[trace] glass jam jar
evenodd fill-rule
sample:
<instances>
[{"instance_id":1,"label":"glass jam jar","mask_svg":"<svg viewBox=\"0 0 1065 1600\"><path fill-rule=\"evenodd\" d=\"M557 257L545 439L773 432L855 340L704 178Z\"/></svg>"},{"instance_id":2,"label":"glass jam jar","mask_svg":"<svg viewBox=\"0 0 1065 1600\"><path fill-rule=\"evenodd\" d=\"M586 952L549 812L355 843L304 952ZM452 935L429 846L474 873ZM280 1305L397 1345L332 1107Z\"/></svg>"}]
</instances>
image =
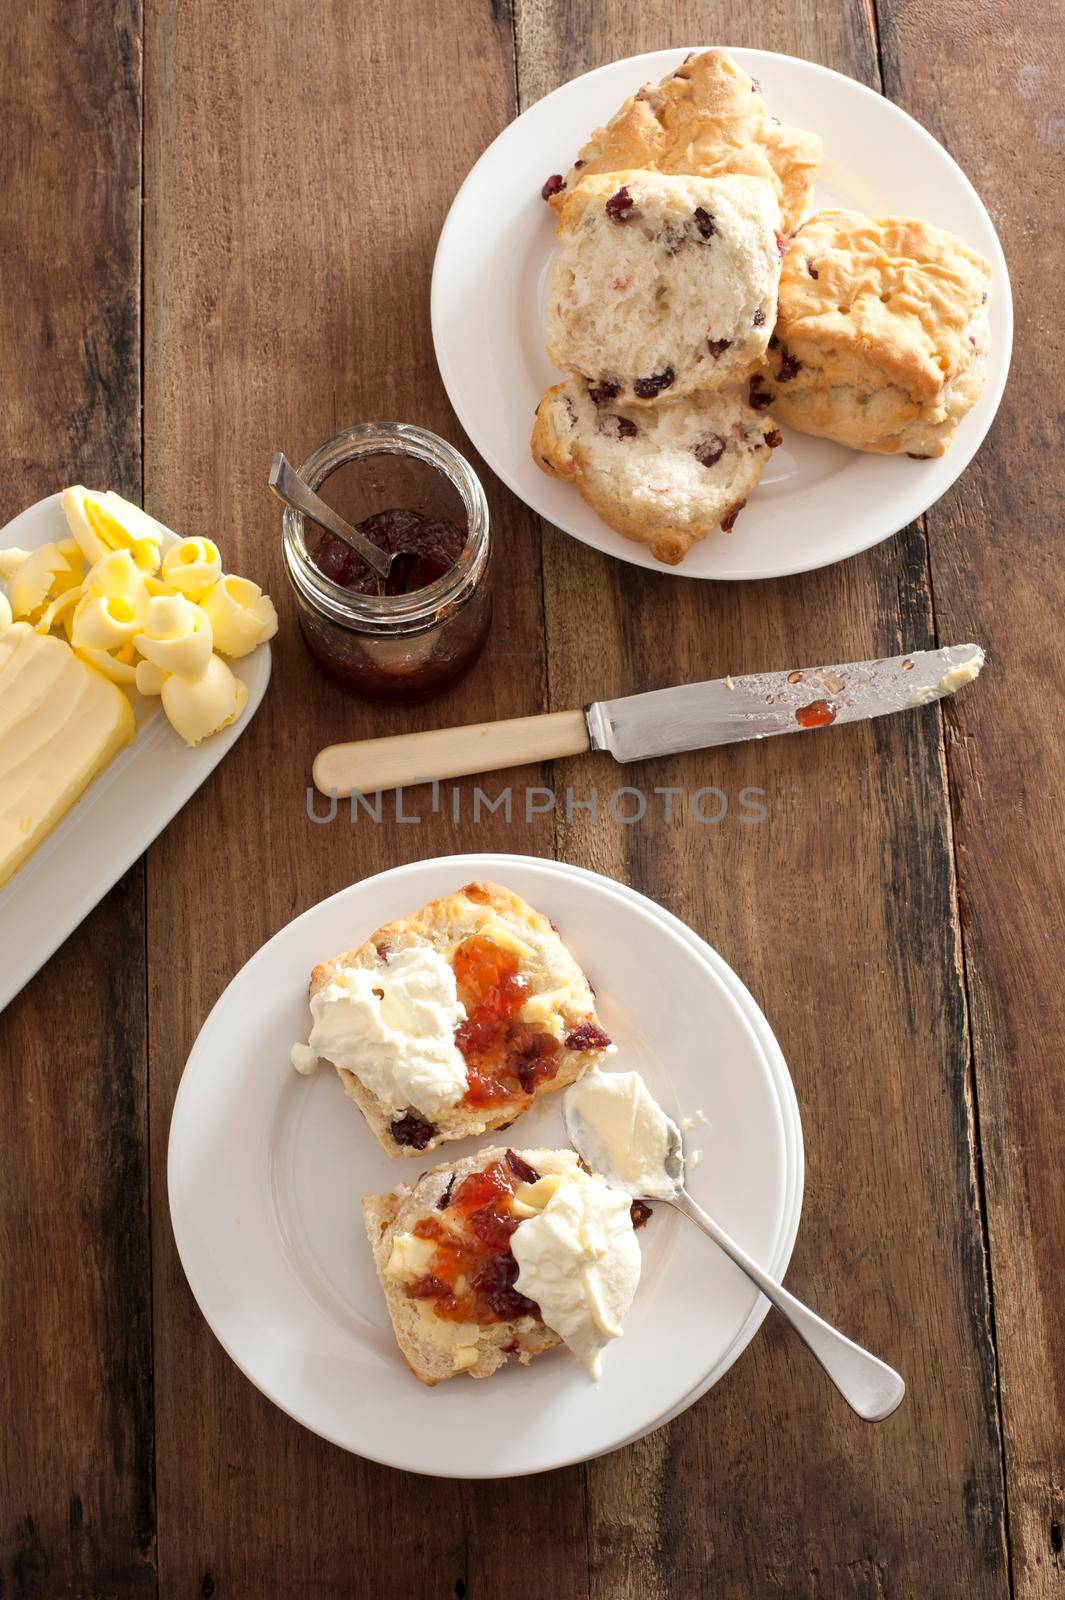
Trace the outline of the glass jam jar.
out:
<instances>
[{"instance_id":1,"label":"glass jam jar","mask_svg":"<svg viewBox=\"0 0 1065 1600\"><path fill-rule=\"evenodd\" d=\"M332 537L289 506L283 512L283 552L286 571L297 598L301 630L311 654L344 688L376 700L411 701L429 698L452 684L474 664L487 636L491 612L489 580L490 535L488 507L481 484L466 460L447 441L415 425L371 422L349 428L320 445L299 468L300 476L352 525L392 508L450 522L467 535L453 566L434 581L407 594L359 593L332 580L315 564L314 552Z\"/></svg>"}]
</instances>

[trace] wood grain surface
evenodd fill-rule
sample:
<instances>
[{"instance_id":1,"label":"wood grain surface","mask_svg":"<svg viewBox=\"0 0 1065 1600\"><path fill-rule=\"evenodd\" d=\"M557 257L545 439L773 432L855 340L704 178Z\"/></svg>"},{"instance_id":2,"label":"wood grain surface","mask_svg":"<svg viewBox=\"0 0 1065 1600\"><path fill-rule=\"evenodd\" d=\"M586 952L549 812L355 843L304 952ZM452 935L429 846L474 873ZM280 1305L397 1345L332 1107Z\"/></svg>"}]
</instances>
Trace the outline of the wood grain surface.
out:
<instances>
[{"instance_id":1,"label":"wood grain surface","mask_svg":"<svg viewBox=\"0 0 1065 1600\"><path fill-rule=\"evenodd\" d=\"M137 864L0 1017L0 1517L0 1594L15 1596L88 1595L139 1596L156 1593L153 1413L148 1222L145 867ZM141 489L140 346L141 43L139 5L105 0L45 0L31 8L7 8L1 23L0 132L5 176L0 218L0 334L4 379L0 423L0 520L72 481L105 482L137 500ZM18 940L18 928L1 926L0 956Z\"/></svg>"},{"instance_id":2,"label":"wood grain surface","mask_svg":"<svg viewBox=\"0 0 1065 1600\"><path fill-rule=\"evenodd\" d=\"M785 0L740 12L717 1L457 0L363 8L322 0L148 0L144 21L130 5L44 2L0 22L7 204L0 208L3 516L72 480L117 487L181 530L216 534L233 565L263 579L282 612L270 693L239 744L148 853L0 1019L0 1319L6 1427L0 1433L0 1596L339 1597L486 1600L532 1593L603 1600L699 1596L818 1600L1065 1593L1062 1174L1061 831L1061 342L1062 42L1028 4L918 0ZM402 861L474 848L556 855L633 883L706 935L749 985L780 1039L802 1106L807 1168L804 1217L788 1285L905 1372L907 1403L877 1429L852 1419L813 1362L772 1316L742 1361L701 1402L644 1441L587 1466L497 1484L424 1479L361 1462L302 1430L253 1389L213 1339L190 1294L174 1249L166 1198L166 1141L177 1082L203 1017L239 966L286 920L345 884ZM304 654L280 561L278 511L264 484L276 448L295 459L349 421L397 417L436 429L477 461L448 407L432 356L427 294L435 240L456 188L485 145L519 111L571 76L625 54L719 40L804 55L885 90L947 144L980 189L1004 240L1020 316L1014 371L1000 417L976 461L922 524L838 568L772 584L695 584L617 564L544 526L484 471L497 543L496 620L484 658L465 681L429 705L401 712L344 698ZM502 814L454 823L412 792L413 825L314 826L305 813L311 759L328 742L567 709L604 695L805 660L857 658L974 637L990 646L986 677L955 705L820 734L647 763L644 788L725 791L733 810L716 826L659 809L637 825L617 822L607 800L624 778L602 757L576 757L512 774L598 804L510 825ZM745 826L734 807L745 786L764 790L765 823Z\"/></svg>"}]
</instances>

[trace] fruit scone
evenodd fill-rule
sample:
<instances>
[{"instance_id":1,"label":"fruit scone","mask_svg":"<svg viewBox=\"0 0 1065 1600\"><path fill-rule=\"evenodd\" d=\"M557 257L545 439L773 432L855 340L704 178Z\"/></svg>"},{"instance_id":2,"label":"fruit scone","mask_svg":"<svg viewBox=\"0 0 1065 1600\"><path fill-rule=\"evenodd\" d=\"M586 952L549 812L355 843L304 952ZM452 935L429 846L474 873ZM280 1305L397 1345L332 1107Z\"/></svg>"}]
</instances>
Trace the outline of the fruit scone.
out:
<instances>
[{"instance_id":1,"label":"fruit scone","mask_svg":"<svg viewBox=\"0 0 1065 1600\"><path fill-rule=\"evenodd\" d=\"M597 1019L591 986L549 920L507 889L490 883L470 883L456 893L431 902L416 913L380 927L365 943L314 968L310 984L311 1033L308 1045L293 1046L292 1063L301 1072L312 1072L322 1059L331 1062L388 1156L416 1156L438 1144L510 1125L540 1094L566 1087L603 1058L612 1045Z\"/></svg>"},{"instance_id":2,"label":"fruit scone","mask_svg":"<svg viewBox=\"0 0 1065 1600\"><path fill-rule=\"evenodd\" d=\"M642 1254L634 1231L649 1217L651 1209L584 1171L573 1151L490 1149L426 1173L413 1185L363 1199L364 1222L397 1341L413 1373L430 1386L465 1371L475 1378L490 1377L513 1354L522 1363L564 1341L597 1378L603 1347L620 1333L639 1281Z\"/></svg>"},{"instance_id":3,"label":"fruit scone","mask_svg":"<svg viewBox=\"0 0 1065 1600\"><path fill-rule=\"evenodd\" d=\"M870 218L858 212L824 211L807 221L791 242L783 265L775 339L751 385L751 402L772 405L780 420L798 431L835 440L854 449L874 453L905 453L918 458L940 456L948 449L959 422L979 397L986 375L989 328L987 304L991 268L985 258L954 235L910 217Z\"/></svg>"},{"instance_id":4,"label":"fruit scone","mask_svg":"<svg viewBox=\"0 0 1065 1600\"><path fill-rule=\"evenodd\" d=\"M656 559L671 565L681 562L692 546L718 527L729 532L772 451L783 440L770 415L746 404L742 392L733 388L649 407L613 402L583 378L573 377L548 391L539 404L532 439L532 456L543 471L571 482L604 522L624 536L647 545Z\"/></svg>"},{"instance_id":5,"label":"fruit scone","mask_svg":"<svg viewBox=\"0 0 1065 1600\"><path fill-rule=\"evenodd\" d=\"M590 378L602 398L651 403L743 381L762 359L775 323L782 248L779 207L769 185L748 176L684 177L641 171L621 171L588 178L563 206L548 298L547 351L555 366Z\"/></svg>"},{"instance_id":6,"label":"fruit scone","mask_svg":"<svg viewBox=\"0 0 1065 1600\"><path fill-rule=\"evenodd\" d=\"M591 136L568 173L551 175L541 193L556 209L594 174L625 169L652 169L666 173L716 176L728 173L745 174L769 184L778 200L786 232L794 231L803 216L821 160L822 146L819 136L781 123L771 114L758 85L723 49L713 49L688 57L657 85L649 84L630 97L606 125Z\"/></svg>"}]
</instances>

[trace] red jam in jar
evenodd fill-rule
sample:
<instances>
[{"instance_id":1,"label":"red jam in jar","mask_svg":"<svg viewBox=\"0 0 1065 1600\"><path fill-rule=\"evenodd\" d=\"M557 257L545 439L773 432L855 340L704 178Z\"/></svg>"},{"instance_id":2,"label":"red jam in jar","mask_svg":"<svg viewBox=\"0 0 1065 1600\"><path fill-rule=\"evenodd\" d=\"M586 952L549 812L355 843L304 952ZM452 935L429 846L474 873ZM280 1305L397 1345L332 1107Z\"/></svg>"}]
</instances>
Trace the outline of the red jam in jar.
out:
<instances>
[{"instance_id":1,"label":"red jam in jar","mask_svg":"<svg viewBox=\"0 0 1065 1600\"><path fill-rule=\"evenodd\" d=\"M388 595L411 595L437 581L453 569L466 543L466 535L450 521L403 509L391 509L373 514L357 525L357 530L381 550L395 557L383 592ZM381 583L346 543L324 531L311 554L311 559L320 572L340 586L354 593L375 595L381 592Z\"/></svg>"},{"instance_id":2,"label":"red jam in jar","mask_svg":"<svg viewBox=\"0 0 1065 1600\"><path fill-rule=\"evenodd\" d=\"M319 447L299 469L305 481L380 548L399 555L384 587L347 546L287 507L283 519L283 549L287 574L297 597L301 629L306 645L319 664L344 687L368 698L397 702L427 699L451 685L473 665L485 641L491 617L489 578L490 536L487 504L479 480L462 456L438 436L411 425L383 423L354 426Z\"/></svg>"}]
</instances>

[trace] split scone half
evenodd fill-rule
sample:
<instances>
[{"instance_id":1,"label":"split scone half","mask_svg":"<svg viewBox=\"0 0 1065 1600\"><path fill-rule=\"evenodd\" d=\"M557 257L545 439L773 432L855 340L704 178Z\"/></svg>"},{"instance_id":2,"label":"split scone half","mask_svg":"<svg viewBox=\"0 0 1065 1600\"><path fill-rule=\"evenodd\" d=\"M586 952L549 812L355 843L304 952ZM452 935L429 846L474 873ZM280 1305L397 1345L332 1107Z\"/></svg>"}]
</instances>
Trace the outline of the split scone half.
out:
<instances>
[{"instance_id":1,"label":"split scone half","mask_svg":"<svg viewBox=\"0 0 1065 1600\"><path fill-rule=\"evenodd\" d=\"M651 1209L584 1171L572 1150L515 1150L494 1147L424 1174L413 1185L363 1199L364 1222L397 1342L414 1375L430 1386L464 1371L476 1379L490 1376L514 1354L522 1364L563 1342L598 1376L601 1351L620 1331L639 1281L641 1261L635 1230L649 1217ZM543 1306L521 1290L531 1287L542 1297Z\"/></svg>"},{"instance_id":2,"label":"split scone half","mask_svg":"<svg viewBox=\"0 0 1065 1600\"><path fill-rule=\"evenodd\" d=\"M548 391L538 407L531 445L533 458L543 471L571 482L606 524L625 537L647 545L655 558L672 566L682 561L692 546L717 528L729 532L773 449L783 441L770 415L748 404L738 389L707 393L650 407L598 400L595 386L575 376Z\"/></svg>"},{"instance_id":3,"label":"split scone half","mask_svg":"<svg viewBox=\"0 0 1065 1600\"><path fill-rule=\"evenodd\" d=\"M763 357L775 322L781 262L780 209L767 184L746 176L703 177L667 176L654 172L622 171L591 177L580 184L563 208L548 300L546 350L557 367L589 377L600 399L652 402L734 384L745 379Z\"/></svg>"},{"instance_id":4,"label":"split scone half","mask_svg":"<svg viewBox=\"0 0 1065 1600\"><path fill-rule=\"evenodd\" d=\"M317 966L311 975L310 1004L313 1022L309 1044L294 1046L292 1060L299 1071L313 1071L320 1060L330 1061L388 1156L417 1156L441 1143L508 1126L542 1094L566 1087L603 1058L611 1043L598 1021L591 987L550 921L509 890L491 883L472 883L408 916L382 926L361 945Z\"/></svg>"},{"instance_id":5,"label":"split scone half","mask_svg":"<svg viewBox=\"0 0 1065 1600\"><path fill-rule=\"evenodd\" d=\"M651 169L666 173L711 176L745 174L768 183L778 201L786 233L795 230L805 212L823 153L819 136L781 123L773 117L757 83L724 50L714 49L688 57L657 85L646 85L624 103L608 124L594 133L567 174L550 177L543 187L544 198L559 210L569 195L595 174L626 169Z\"/></svg>"},{"instance_id":6,"label":"split scone half","mask_svg":"<svg viewBox=\"0 0 1065 1600\"><path fill-rule=\"evenodd\" d=\"M977 400L985 382L989 334L987 303L991 268L985 258L954 235L910 217L870 218L858 212L824 211L807 221L790 243L782 270L775 338L752 382L751 399L772 406L779 420L801 432L831 439L863 452L933 457L946 452L959 422Z\"/></svg>"}]
</instances>

